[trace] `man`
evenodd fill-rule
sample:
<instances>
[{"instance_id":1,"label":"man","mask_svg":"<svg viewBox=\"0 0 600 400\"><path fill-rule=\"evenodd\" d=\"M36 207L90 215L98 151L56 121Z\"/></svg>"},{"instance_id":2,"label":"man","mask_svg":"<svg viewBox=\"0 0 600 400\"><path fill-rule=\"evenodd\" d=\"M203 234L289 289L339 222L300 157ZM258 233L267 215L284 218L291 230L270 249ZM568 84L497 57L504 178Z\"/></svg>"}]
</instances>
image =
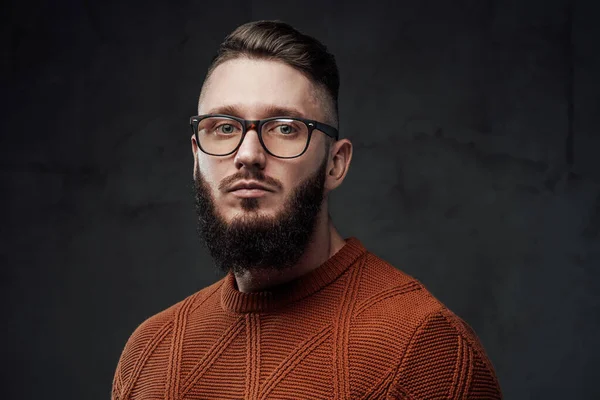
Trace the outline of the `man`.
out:
<instances>
[{"instance_id":1,"label":"man","mask_svg":"<svg viewBox=\"0 0 600 400\"><path fill-rule=\"evenodd\" d=\"M437 300L417 281L366 250L357 237L341 238L328 214L327 195L344 181L352 156L352 143L337 136L339 76L334 58L320 42L279 21L261 21L242 25L226 38L208 71L199 99L198 116L191 118L194 184L200 236L217 264L227 276L145 321L136 329L123 350L113 381L113 399L373 399L502 398L493 366L472 329Z\"/></svg>"}]
</instances>

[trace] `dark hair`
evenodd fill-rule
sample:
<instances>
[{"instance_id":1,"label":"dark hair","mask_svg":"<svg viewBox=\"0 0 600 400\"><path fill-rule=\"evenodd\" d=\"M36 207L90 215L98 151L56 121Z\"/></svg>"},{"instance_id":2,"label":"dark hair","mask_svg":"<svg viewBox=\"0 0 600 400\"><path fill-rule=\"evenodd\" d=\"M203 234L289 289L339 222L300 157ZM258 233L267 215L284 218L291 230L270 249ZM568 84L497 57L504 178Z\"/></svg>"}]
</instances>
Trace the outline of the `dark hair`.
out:
<instances>
[{"instance_id":1,"label":"dark hair","mask_svg":"<svg viewBox=\"0 0 600 400\"><path fill-rule=\"evenodd\" d=\"M278 20L268 21L263 20L248 23L241 25L228 35L220 46L209 67L206 78L207 79L218 65L226 61L243 56L253 58L281 61L305 74L319 88L325 90L325 94L330 98L323 103L326 107L331 104L331 109L327 110L332 124L338 125L338 110L339 74L336 62L334 57L321 42L314 38L300 32L288 24Z\"/></svg>"}]
</instances>

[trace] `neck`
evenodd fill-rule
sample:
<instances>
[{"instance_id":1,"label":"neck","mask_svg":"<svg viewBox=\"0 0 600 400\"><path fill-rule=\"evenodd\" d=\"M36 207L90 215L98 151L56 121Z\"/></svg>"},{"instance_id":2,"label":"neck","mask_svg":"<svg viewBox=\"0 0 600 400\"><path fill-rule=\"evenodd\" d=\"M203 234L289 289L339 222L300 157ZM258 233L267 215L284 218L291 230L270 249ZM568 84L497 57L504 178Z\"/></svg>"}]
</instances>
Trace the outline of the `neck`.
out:
<instances>
[{"instance_id":1,"label":"neck","mask_svg":"<svg viewBox=\"0 0 600 400\"><path fill-rule=\"evenodd\" d=\"M334 226L325 206L318 218L314 233L311 238L303 255L294 266L282 271L267 270L255 271L247 271L235 275L238 291L246 293L260 291L291 281L317 268L326 261L344 246L345 242Z\"/></svg>"}]
</instances>

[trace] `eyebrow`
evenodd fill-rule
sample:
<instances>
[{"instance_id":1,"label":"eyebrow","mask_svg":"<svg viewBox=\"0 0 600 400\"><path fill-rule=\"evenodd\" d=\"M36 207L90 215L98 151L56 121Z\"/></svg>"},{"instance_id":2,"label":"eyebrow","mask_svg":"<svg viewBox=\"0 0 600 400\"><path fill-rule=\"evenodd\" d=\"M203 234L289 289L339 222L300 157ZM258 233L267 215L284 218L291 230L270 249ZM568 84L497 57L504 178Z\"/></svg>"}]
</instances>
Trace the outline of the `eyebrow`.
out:
<instances>
[{"instance_id":1,"label":"eyebrow","mask_svg":"<svg viewBox=\"0 0 600 400\"><path fill-rule=\"evenodd\" d=\"M273 105L270 105L263 108L259 113L262 118L278 117L282 117L286 116L288 117L307 118L305 114L294 108L277 106ZM220 106L209 110L206 114L223 114L235 116L239 117L242 113L241 111L241 107L234 105L226 105L224 106Z\"/></svg>"}]
</instances>

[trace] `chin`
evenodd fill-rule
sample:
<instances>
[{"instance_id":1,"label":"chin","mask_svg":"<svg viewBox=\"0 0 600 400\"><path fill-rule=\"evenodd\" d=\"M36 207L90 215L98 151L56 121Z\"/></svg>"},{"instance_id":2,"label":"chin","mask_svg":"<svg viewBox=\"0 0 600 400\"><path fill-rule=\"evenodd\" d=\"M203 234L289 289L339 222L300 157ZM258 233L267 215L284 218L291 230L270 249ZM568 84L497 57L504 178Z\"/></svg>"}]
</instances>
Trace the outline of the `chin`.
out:
<instances>
[{"instance_id":1,"label":"chin","mask_svg":"<svg viewBox=\"0 0 600 400\"><path fill-rule=\"evenodd\" d=\"M276 211L271 209L264 209L260 208L255 210L247 210L238 208L230 211L226 222L230 224L234 222L249 221L260 219L270 219L276 217Z\"/></svg>"}]
</instances>

